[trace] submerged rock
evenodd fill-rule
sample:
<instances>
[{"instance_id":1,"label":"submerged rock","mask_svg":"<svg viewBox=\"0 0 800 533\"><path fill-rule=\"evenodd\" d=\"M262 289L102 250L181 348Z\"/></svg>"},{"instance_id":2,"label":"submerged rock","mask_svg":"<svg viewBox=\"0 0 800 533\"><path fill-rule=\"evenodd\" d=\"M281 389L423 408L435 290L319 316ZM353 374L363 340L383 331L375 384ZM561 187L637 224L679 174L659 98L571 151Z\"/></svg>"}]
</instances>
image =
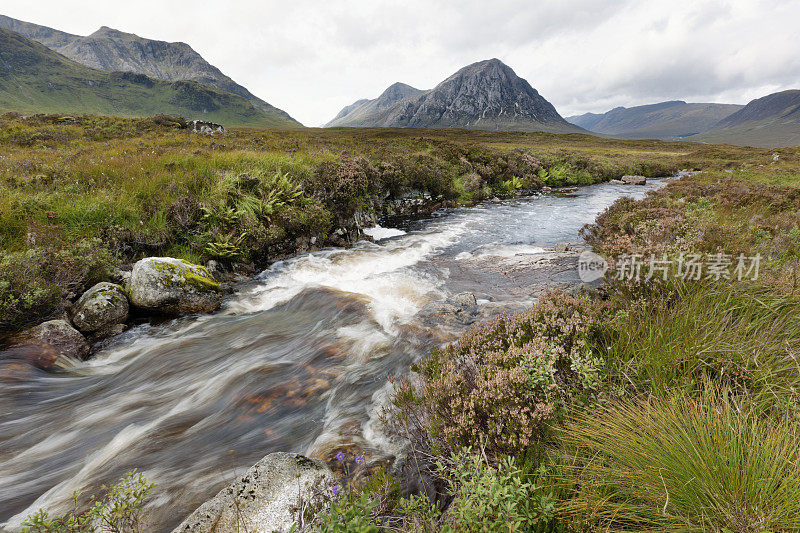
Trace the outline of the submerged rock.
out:
<instances>
[{"instance_id":1,"label":"submerged rock","mask_svg":"<svg viewBox=\"0 0 800 533\"><path fill-rule=\"evenodd\" d=\"M122 286L106 282L102 282L95 285L83 294L73 306L72 311L72 321L77 329L85 333L96 332L126 321L129 313L129 305L127 297Z\"/></svg>"},{"instance_id":2,"label":"submerged rock","mask_svg":"<svg viewBox=\"0 0 800 533\"><path fill-rule=\"evenodd\" d=\"M85 359L89 353L89 345L83 335L69 324L66 320L59 319L45 322L22 333L14 344L29 346L37 346L50 354L54 348L62 356L75 359ZM55 361L58 357L46 357Z\"/></svg>"},{"instance_id":3,"label":"submerged rock","mask_svg":"<svg viewBox=\"0 0 800 533\"><path fill-rule=\"evenodd\" d=\"M644 176L632 175L626 175L621 178L621 180L624 184L633 185L646 185L646 179Z\"/></svg>"},{"instance_id":4,"label":"submerged rock","mask_svg":"<svg viewBox=\"0 0 800 533\"><path fill-rule=\"evenodd\" d=\"M212 312L220 307L222 295L221 287L206 268L178 259L166 257L152 257L140 260L134 265L128 287L131 303L138 308L168 314Z\"/></svg>"},{"instance_id":5,"label":"submerged rock","mask_svg":"<svg viewBox=\"0 0 800 533\"><path fill-rule=\"evenodd\" d=\"M233 533L243 531L250 533L288 532L297 520L300 503L312 504L330 493L330 487L334 481L334 475L322 461L295 454L277 452L265 456L236 481L222 490L213 498L202 505L178 526L172 533Z\"/></svg>"}]
</instances>

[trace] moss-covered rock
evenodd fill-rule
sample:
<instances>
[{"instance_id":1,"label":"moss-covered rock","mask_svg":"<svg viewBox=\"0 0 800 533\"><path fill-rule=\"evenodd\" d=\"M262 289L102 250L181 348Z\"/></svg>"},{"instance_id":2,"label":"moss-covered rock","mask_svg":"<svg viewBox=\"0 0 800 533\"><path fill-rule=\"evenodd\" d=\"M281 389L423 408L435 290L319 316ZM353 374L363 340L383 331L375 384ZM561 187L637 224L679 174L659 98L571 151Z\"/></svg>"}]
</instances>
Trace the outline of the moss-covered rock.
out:
<instances>
[{"instance_id":1,"label":"moss-covered rock","mask_svg":"<svg viewBox=\"0 0 800 533\"><path fill-rule=\"evenodd\" d=\"M122 286L102 281L86 291L72 307L72 321L76 328L82 332L87 333L94 332L126 321L129 313L129 302Z\"/></svg>"},{"instance_id":2,"label":"moss-covered rock","mask_svg":"<svg viewBox=\"0 0 800 533\"><path fill-rule=\"evenodd\" d=\"M130 301L134 306L142 309L166 314L197 313L211 312L219 308L223 291L206 268L178 259L166 257L152 257L140 260L134 265L128 285Z\"/></svg>"}]
</instances>

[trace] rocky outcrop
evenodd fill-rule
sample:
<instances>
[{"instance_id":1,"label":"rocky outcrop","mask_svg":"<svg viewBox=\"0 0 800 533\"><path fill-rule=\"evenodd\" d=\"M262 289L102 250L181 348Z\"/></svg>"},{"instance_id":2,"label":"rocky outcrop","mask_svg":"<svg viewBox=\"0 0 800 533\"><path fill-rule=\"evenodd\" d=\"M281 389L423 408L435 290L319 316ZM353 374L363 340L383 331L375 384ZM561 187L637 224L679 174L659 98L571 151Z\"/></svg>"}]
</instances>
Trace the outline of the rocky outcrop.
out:
<instances>
[{"instance_id":1,"label":"rocky outcrop","mask_svg":"<svg viewBox=\"0 0 800 533\"><path fill-rule=\"evenodd\" d=\"M75 359L85 359L89 353L89 346L83 335L69 324L66 320L58 319L45 322L20 334L15 344L26 346L39 346L45 351L52 354L53 348L62 356Z\"/></svg>"},{"instance_id":2,"label":"rocky outcrop","mask_svg":"<svg viewBox=\"0 0 800 533\"><path fill-rule=\"evenodd\" d=\"M223 290L206 268L178 259L166 257L152 257L140 260L133 267L128 285L130 300L133 305L144 310L166 314L197 313L212 312L220 307Z\"/></svg>"},{"instance_id":3,"label":"rocky outcrop","mask_svg":"<svg viewBox=\"0 0 800 533\"><path fill-rule=\"evenodd\" d=\"M298 510L304 504L312 503L330 494L329 487L334 483L334 475L323 462L300 455L279 452L267 455L252 467L236 481L222 490L213 498L202 505L176 528L172 533L236 533L244 531L250 533L288 532L297 520Z\"/></svg>"},{"instance_id":4,"label":"rocky outcrop","mask_svg":"<svg viewBox=\"0 0 800 533\"><path fill-rule=\"evenodd\" d=\"M72 321L76 328L84 333L93 333L126 321L129 313L129 302L122 286L106 282L102 282L95 285L83 294L72 307Z\"/></svg>"},{"instance_id":5,"label":"rocky outcrop","mask_svg":"<svg viewBox=\"0 0 800 533\"><path fill-rule=\"evenodd\" d=\"M187 127L190 131L194 133L215 134L224 134L226 131L222 125L211 122L202 121L198 120L193 120L188 123Z\"/></svg>"}]
</instances>

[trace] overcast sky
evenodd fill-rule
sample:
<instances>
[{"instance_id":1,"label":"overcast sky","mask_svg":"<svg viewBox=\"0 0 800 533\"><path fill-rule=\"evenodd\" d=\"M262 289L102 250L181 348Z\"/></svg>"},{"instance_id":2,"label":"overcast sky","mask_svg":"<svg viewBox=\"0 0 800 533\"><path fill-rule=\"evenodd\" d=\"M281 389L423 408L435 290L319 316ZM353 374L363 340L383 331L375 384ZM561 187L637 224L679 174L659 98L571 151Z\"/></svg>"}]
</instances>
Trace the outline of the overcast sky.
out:
<instances>
[{"instance_id":1,"label":"overcast sky","mask_svg":"<svg viewBox=\"0 0 800 533\"><path fill-rule=\"evenodd\" d=\"M152 39L186 42L223 72L258 96L312 127L329 121L342 107L362 97L376 98L389 84L399 80L422 89L431 88L464 65L495 56L508 64L553 104L563 116L591 111L600 113L619 105L630 106L672 99L740 103L780 90L800 87L800 0L672 0L668 1L624 0L467 0L451 1L421 0L289 0L135 0L1 0L0 13L84 36L104 25Z\"/></svg>"}]
</instances>

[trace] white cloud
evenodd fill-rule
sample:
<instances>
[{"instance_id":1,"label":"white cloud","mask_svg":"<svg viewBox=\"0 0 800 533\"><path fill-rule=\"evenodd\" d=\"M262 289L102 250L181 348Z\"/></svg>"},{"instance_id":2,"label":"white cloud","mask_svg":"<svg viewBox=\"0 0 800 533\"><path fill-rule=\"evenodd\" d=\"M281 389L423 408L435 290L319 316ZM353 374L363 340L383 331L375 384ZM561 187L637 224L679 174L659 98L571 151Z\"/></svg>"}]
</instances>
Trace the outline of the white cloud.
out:
<instances>
[{"instance_id":1,"label":"white cloud","mask_svg":"<svg viewBox=\"0 0 800 533\"><path fill-rule=\"evenodd\" d=\"M3 0L2 14L80 34L89 34L103 24L155 39L187 42L214 65L259 96L308 125L320 125L334 116L340 108L359 98L376 96L388 85L398 80L427 89L468 63L497 56L530 82L565 115L672 99L742 103L771 91L800 87L800 53L796 27L800 16L800 3L795 0L681 0L637 2L633 0L495 0L429 1L350 0L238 1L140 0L136 2L58 0Z\"/></svg>"}]
</instances>

